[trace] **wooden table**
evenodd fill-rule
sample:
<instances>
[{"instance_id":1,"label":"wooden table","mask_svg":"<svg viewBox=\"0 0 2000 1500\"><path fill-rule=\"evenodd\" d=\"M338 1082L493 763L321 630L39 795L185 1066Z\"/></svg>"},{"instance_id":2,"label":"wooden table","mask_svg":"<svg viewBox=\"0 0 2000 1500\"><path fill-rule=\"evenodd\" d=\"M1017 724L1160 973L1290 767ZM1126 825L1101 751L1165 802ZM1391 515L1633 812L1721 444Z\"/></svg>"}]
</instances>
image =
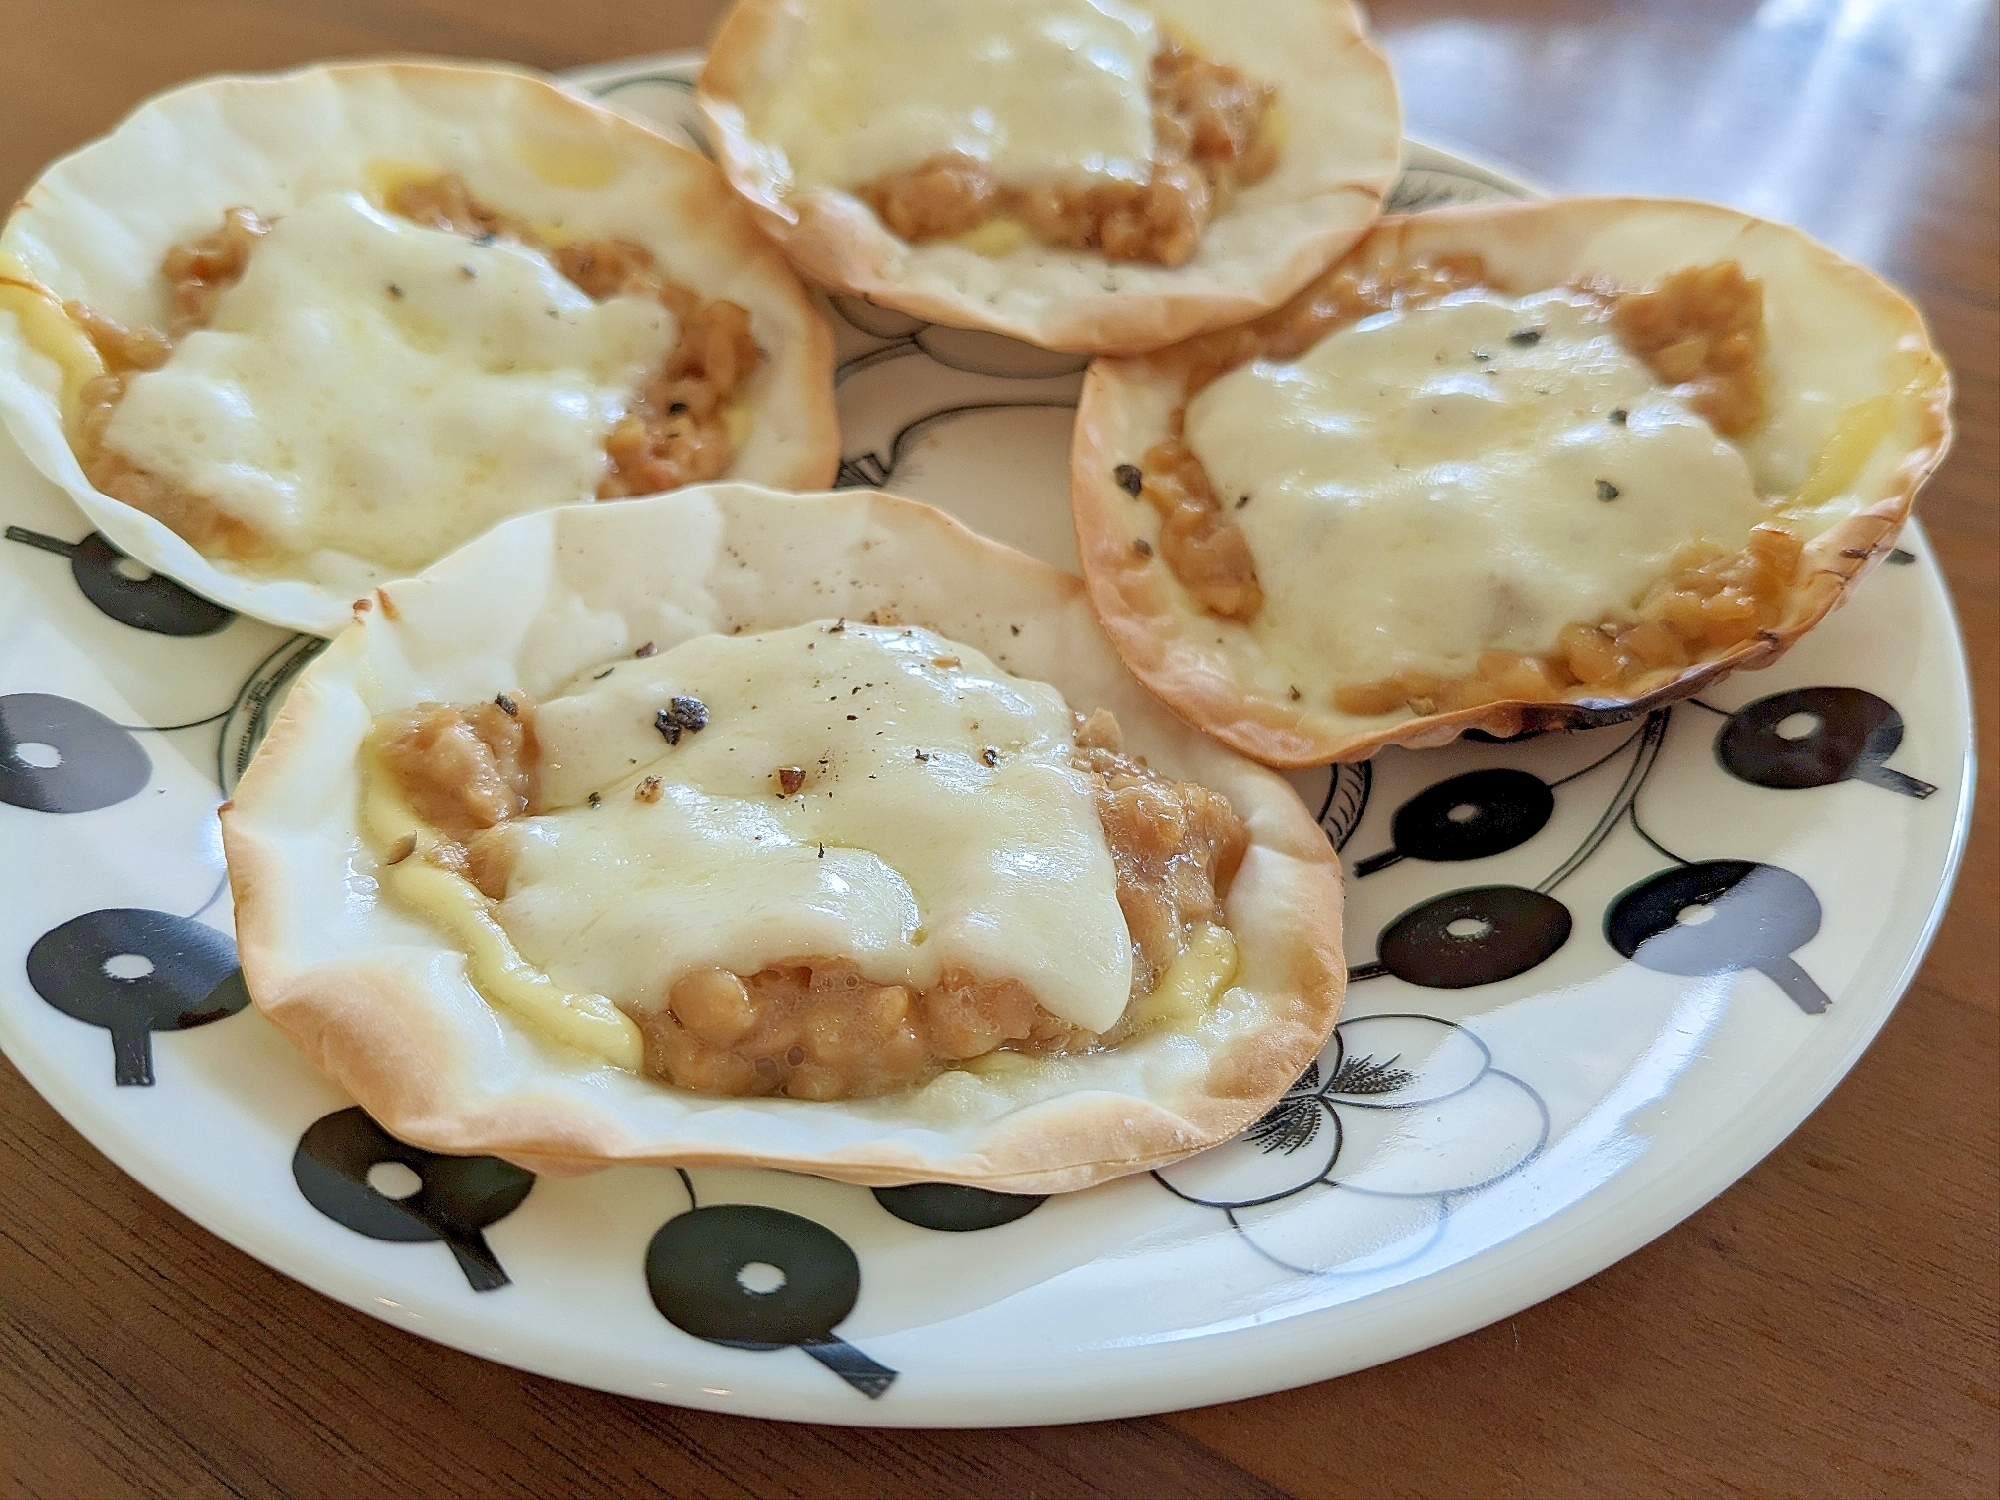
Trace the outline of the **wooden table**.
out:
<instances>
[{"instance_id":1,"label":"wooden table","mask_svg":"<svg viewBox=\"0 0 2000 1500\"><path fill-rule=\"evenodd\" d=\"M1793 221L1900 282L1923 304L1958 375L1958 445L1921 503L1969 636L1979 701L1980 813L1951 912L1913 989L1855 1072L1790 1140L1725 1196L1650 1246L1569 1293L1459 1342L1342 1380L1231 1406L1073 1429L921 1433L784 1426L651 1406L520 1374L413 1338L295 1285L178 1216L99 1157L10 1068L0 1064L0 1476L9 1495L663 1493L678 1495L1993 1494L2000 1485L1996 963L1996 651L2000 308L1995 5L1990 1L1476 0L1380 0L1375 17L1401 72L1411 133L1474 150L1559 190L1690 193ZM17 189L50 157L101 132L144 94L195 74L390 50L502 57L553 68L700 42L718 7L707 0L0 0L0 188Z\"/></svg>"}]
</instances>

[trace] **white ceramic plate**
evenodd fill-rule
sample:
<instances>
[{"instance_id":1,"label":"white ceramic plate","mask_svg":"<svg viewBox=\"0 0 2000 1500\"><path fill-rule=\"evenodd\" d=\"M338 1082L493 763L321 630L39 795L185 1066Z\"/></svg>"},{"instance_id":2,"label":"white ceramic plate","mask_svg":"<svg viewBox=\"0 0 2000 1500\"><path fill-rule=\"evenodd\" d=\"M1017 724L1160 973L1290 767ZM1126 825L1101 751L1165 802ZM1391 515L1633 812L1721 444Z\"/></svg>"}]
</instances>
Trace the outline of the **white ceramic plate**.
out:
<instances>
[{"instance_id":1,"label":"white ceramic plate","mask_svg":"<svg viewBox=\"0 0 2000 1500\"><path fill-rule=\"evenodd\" d=\"M1656 1236L1725 1188L1791 1131L1853 1064L1910 980L1944 904L1971 806L1970 700L1957 626L1920 533L1780 665L1629 725L1564 737L1383 754L1369 767L1299 774L1298 786L1350 860L1348 949L1357 976L1336 1042L1255 1132L1171 1170L1044 1202L951 1189L883 1193L784 1174L627 1168L564 1182L408 1150L383 1136L250 1009L235 971L214 810L312 642L228 615L118 561L9 447L0 456L0 1016L0 1045L35 1086L110 1159L202 1224L307 1285L426 1337L534 1371L652 1399L772 1417L885 1424L1002 1424L1108 1418L1241 1397L1332 1376L1457 1336L1571 1285ZM1063 565L1074 563L1065 487L1067 426L1082 362L844 302L838 310L845 483L889 485ZM687 120L690 58L592 70L578 84L668 125ZM1401 205L1519 192L1498 175L1414 145Z\"/></svg>"}]
</instances>

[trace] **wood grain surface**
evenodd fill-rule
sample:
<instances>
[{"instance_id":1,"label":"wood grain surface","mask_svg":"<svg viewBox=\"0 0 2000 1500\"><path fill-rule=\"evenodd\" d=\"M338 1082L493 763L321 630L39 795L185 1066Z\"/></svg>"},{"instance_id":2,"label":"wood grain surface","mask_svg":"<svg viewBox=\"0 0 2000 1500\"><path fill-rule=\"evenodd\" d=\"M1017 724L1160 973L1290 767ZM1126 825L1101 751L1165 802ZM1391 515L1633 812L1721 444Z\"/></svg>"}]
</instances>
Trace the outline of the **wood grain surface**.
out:
<instances>
[{"instance_id":1,"label":"wood grain surface","mask_svg":"<svg viewBox=\"0 0 2000 1500\"><path fill-rule=\"evenodd\" d=\"M1991 1495L2000 1490L2000 1158L2000 983L1996 983L1996 636L2000 634L2000 90L1993 0L1463 0L1381 0L1374 17L1400 71L1411 131L1489 157L1557 190L1685 193L1794 221L1914 292L1958 374L1958 445L1919 504L1962 613L1979 693L1980 812L1951 911L1916 984L1856 1070L1790 1140L1719 1201L1588 1283L1499 1325L1385 1367L1273 1397L1144 1420L1063 1429L921 1433L797 1427L655 1407L527 1376L411 1337L297 1286L185 1220L113 1168L0 1063L0 1485L11 1495L671 1494L676 1496ZM701 42L717 10L710 0L0 0L0 190L18 191L48 159L102 131L145 94L193 75L395 50L496 57L554 68Z\"/></svg>"}]
</instances>

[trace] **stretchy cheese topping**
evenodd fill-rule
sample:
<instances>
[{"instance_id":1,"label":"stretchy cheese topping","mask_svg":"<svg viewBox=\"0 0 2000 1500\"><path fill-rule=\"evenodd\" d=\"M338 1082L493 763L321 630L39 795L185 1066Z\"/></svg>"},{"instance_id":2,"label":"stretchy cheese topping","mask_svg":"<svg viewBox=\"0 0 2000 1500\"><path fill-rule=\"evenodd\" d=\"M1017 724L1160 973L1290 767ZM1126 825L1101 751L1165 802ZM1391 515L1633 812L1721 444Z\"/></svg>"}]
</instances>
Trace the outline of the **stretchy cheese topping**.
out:
<instances>
[{"instance_id":1,"label":"stretchy cheese topping","mask_svg":"<svg viewBox=\"0 0 2000 1500\"><path fill-rule=\"evenodd\" d=\"M604 440L652 368L673 348L679 329L659 301L621 295L596 303L537 253L504 241L484 245L382 213L353 192L311 198L277 221L238 281L218 298L208 327L189 333L162 368L133 375L102 436L108 447L251 526L284 553L342 552L395 569L418 568L506 515L594 493L605 465Z\"/></svg>"},{"instance_id":2,"label":"stretchy cheese topping","mask_svg":"<svg viewBox=\"0 0 2000 1500\"><path fill-rule=\"evenodd\" d=\"M518 692L472 708L431 704L383 715L371 740L370 833L380 847L386 887L464 943L476 985L546 1030L634 1067L618 1011L637 1022L645 1071L699 1091L827 1099L887 1092L988 1054L1088 1050L1163 1024L1191 1024L1228 984L1236 957L1220 904L1248 838L1225 797L1160 776L1125 755L1110 715L1075 721L1052 688L1007 677L975 652L924 631L825 622L766 635L700 638L665 654L612 665L539 706Z\"/></svg>"},{"instance_id":3,"label":"stretchy cheese topping","mask_svg":"<svg viewBox=\"0 0 2000 1500\"><path fill-rule=\"evenodd\" d=\"M788 151L800 186L849 188L869 204L892 234L912 244L944 239L986 256L1006 256L1030 243L1100 253L1109 260L1181 265L1194 255L1205 227L1236 187L1267 176L1277 160L1272 87L1199 55L1179 37L1157 33L1150 16L1108 0L1064 0L1056 5L997 0L846 0L807 11L795 67L772 91L759 129Z\"/></svg>"},{"instance_id":4,"label":"stretchy cheese topping","mask_svg":"<svg viewBox=\"0 0 2000 1500\"><path fill-rule=\"evenodd\" d=\"M783 146L800 187L853 188L937 155L956 154L981 162L1005 181L1037 186L1071 174L1143 182L1149 174L1152 138L1148 72L1156 42L1154 22L1142 9L1109 0L822 0L807 7L790 67L754 110L754 134Z\"/></svg>"},{"instance_id":5,"label":"stretchy cheese topping","mask_svg":"<svg viewBox=\"0 0 2000 1500\"><path fill-rule=\"evenodd\" d=\"M1132 958L1087 780L1073 767L1071 716L1053 688L1012 678L975 654L923 631L852 625L697 639L541 705L541 802L558 810L522 825L514 876L499 916L527 956L567 983L622 997L659 996L680 973L711 965L747 975L800 954L849 959L874 980L930 989L950 967L1023 983L1056 1017L1097 1032L1115 1023L1130 994ZM682 698L705 706L706 725L667 737L657 717ZM799 768L797 790L779 796L774 771ZM633 795L650 775L662 778L657 801Z\"/></svg>"},{"instance_id":6,"label":"stretchy cheese topping","mask_svg":"<svg viewBox=\"0 0 2000 1500\"><path fill-rule=\"evenodd\" d=\"M1265 603L1250 627L1283 680L1322 687L1416 671L1450 674L1474 670L1483 651L1546 651L1568 623L1629 614L1665 574L1691 535L1739 543L1769 512L1742 456L1620 341L1596 296L1559 290L1520 299L1475 289L1364 319L1323 338L1292 363L1251 362L1217 378L1188 403L1185 437L1255 558Z\"/></svg>"}]
</instances>

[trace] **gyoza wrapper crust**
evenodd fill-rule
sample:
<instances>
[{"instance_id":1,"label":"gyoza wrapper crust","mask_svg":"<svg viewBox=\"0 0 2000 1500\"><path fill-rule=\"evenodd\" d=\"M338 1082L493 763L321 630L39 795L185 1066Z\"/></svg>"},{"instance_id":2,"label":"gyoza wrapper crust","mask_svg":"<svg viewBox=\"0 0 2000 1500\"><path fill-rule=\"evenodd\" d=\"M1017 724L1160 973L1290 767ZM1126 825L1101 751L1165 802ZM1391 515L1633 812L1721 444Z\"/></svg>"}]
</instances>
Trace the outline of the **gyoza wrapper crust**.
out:
<instances>
[{"instance_id":1,"label":"gyoza wrapper crust","mask_svg":"<svg viewBox=\"0 0 2000 1500\"><path fill-rule=\"evenodd\" d=\"M1248 319L1284 301L1356 240L1374 220L1401 167L1401 114L1393 75L1348 0L1258 0L1253 8L1216 6L1205 0L1137 0L1141 7L1192 39L1206 56L1278 85L1285 141L1272 175L1242 190L1207 227L1195 256L1179 268L1109 262L1099 254L1034 245L991 259L948 243L911 246L891 233L856 195L833 188L794 192L782 151L752 135L745 108L778 75L809 0L738 0L714 38L697 92L723 170L774 241L808 280L943 324L989 330L1057 351L1108 354L1136 353Z\"/></svg>"},{"instance_id":2,"label":"gyoza wrapper crust","mask_svg":"<svg viewBox=\"0 0 2000 1500\"><path fill-rule=\"evenodd\" d=\"M1736 671L1767 667L1832 610L1893 546L1922 484L1942 459L1951 437L1949 377L1916 307L1878 278L1792 228L1701 202L1634 198L1583 198L1447 208L1381 220L1340 264L1365 270L1466 253L1484 257L1490 286L1518 296L1598 275L1619 286L1640 286L1681 267L1734 259L1765 284L1768 361L1829 369L1805 338L1843 344L1856 369L1825 376L1847 403L1900 390L1905 394L1895 427L1862 472L1846 513L1807 543L1788 611L1776 628L1688 666L1670 679L1634 696L1594 693L1573 701L1503 700L1444 713L1369 719L1342 715L1326 703L1260 691L1246 682L1247 635L1201 611L1157 555L1136 551L1152 509L1118 486L1115 471L1167 436L1167 418L1181 401L1188 354L1177 346L1140 358L1095 361L1086 375L1072 440L1072 504L1079 554L1095 609L1128 668L1189 722L1267 765L1289 767L1365 759L1385 746L1436 747L1475 729L1501 737L1610 724L1691 695Z\"/></svg>"},{"instance_id":3,"label":"gyoza wrapper crust","mask_svg":"<svg viewBox=\"0 0 2000 1500\"><path fill-rule=\"evenodd\" d=\"M762 358L746 386L753 421L727 477L792 489L829 484L839 461L839 436L832 400L832 337L797 280L708 160L659 134L523 70L425 61L381 61L319 66L281 74L213 77L145 101L112 132L52 165L25 193L0 232L0 276L24 279L129 324L166 325L169 310L160 261L169 247L213 232L233 205L273 218L318 192L368 188L367 169L385 164L466 177L475 197L536 222L557 220L578 237L632 239L652 249L662 272L708 300L729 299L747 308ZM281 625L330 636L346 623L354 593L292 580L264 580L214 563L158 520L96 490L86 478L64 431L60 375L25 341L16 318L0 306L0 419L38 469L71 496L99 530L127 554L231 609ZM539 150L557 171L576 163L581 178L610 172L606 185L558 185L530 164Z\"/></svg>"},{"instance_id":4,"label":"gyoza wrapper crust","mask_svg":"<svg viewBox=\"0 0 2000 1500\"><path fill-rule=\"evenodd\" d=\"M1279 1096L1330 1036L1344 991L1339 863L1322 832L1285 781L1181 724L1129 677L1097 627L1078 579L975 534L933 507L863 491L798 497L721 484L610 506L574 506L509 521L415 579L390 585L302 676L222 817L244 974L257 1006L392 1134L433 1151L497 1154L536 1171L572 1173L623 1162L780 1168L873 1185L945 1180L1022 1193L1068 1191L1179 1158L1234 1135ZM476 701L516 686L539 698L593 664L714 631L762 630L885 609L983 651L1009 672L1052 682L1076 709L1111 708L1131 750L1163 772L1225 793L1252 837L1223 909L1240 954L1236 982L1193 1030L1155 1029L1105 1053L1027 1061L989 1078L961 1070L903 1094L833 1103L699 1096L589 1059L545 1040L472 989L461 951L372 891L378 856L360 835L358 750L375 713L425 700Z\"/></svg>"}]
</instances>

